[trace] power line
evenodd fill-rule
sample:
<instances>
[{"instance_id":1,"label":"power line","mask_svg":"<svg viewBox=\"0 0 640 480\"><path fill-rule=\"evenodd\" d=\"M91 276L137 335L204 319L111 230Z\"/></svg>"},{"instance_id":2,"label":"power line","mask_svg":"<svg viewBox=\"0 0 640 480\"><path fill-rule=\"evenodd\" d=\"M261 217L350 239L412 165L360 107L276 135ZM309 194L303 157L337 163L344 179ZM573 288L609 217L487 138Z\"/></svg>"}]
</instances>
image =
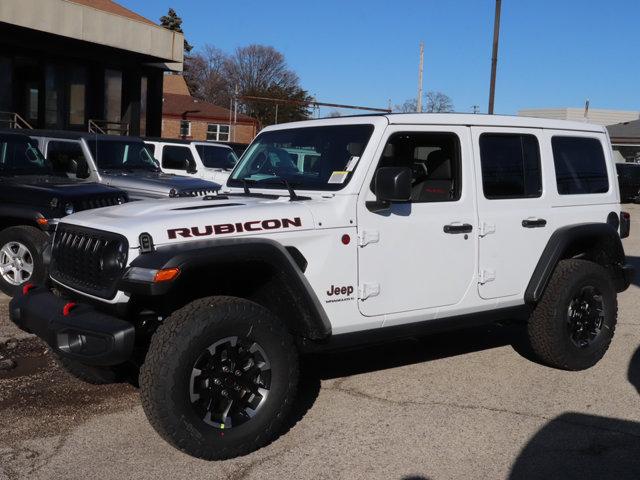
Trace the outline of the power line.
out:
<instances>
[{"instance_id":1,"label":"power line","mask_svg":"<svg viewBox=\"0 0 640 480\"><path fill-rule=\"evenodd\" d=\"M354 110L362 110L376 112L391 113L392 109L386 109L362 106L340 104L312 101L266 97L250 96L239 96L238 99L243 100L269 102L280 104L285 104L304 105L316 107L325 107L342 108Z\"/></svg>"}]
</instances>

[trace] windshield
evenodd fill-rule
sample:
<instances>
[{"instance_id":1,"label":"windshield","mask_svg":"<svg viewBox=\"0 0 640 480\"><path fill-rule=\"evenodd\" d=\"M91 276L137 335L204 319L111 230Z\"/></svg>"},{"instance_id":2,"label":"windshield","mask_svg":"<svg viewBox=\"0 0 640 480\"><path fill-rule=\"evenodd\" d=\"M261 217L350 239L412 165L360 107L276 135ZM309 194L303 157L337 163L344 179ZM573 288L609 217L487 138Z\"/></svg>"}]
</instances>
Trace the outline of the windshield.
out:
<instances>
[{"instance_id":1,"label":"windshield","mask_svg":"<svg viewBox=\"0 0 640 480\"><path fill-rule=\"evenodd\" d=\"M105 170L132 170L157 171L159 170L158 164L143 142L128 141L124 140L120 141L95 139L91 139L87 141L98 169Z\"/></svg>"},{"instance_id":2,"label":"windshield","mask_svg":"<svg viewBox=\"0 0 640 480\"><path fill-rule=\"evenodd\" d=\"M36 141L30 139L17 136L0 136L0 174L9 175L49 175L53 174L53 170L49 162L47 161L39 150Z\"/></svg>"},{"instance_id":3,"label":"windshield","mask_svg":"<svg viewBox=\"0 0 640 480\"><path fill-rule=\"evenodd\" d=\"M373 131L373 125L361 124L359 125L341 125L301 128L271 131L260 134L245 153L228 181L228 185L242 187L245 182L263 188L283 188L283 180L287 181L292 187L311 190L339 190L348 183L368 142Z\"/></svg>"},{"instance_id":4,"label":"windshield","mask_svg":"<svg viewBox=\"0 0 640 480\"><path fill-rule=\"evenodd\" d=\"M238 159L234 152L229 148L217 146L201 145L196 145L196 149L201 158L203 165L208 168L216 168L228 170L232 170L235 166L238 160Z\"/></svg>"}]
</instances>

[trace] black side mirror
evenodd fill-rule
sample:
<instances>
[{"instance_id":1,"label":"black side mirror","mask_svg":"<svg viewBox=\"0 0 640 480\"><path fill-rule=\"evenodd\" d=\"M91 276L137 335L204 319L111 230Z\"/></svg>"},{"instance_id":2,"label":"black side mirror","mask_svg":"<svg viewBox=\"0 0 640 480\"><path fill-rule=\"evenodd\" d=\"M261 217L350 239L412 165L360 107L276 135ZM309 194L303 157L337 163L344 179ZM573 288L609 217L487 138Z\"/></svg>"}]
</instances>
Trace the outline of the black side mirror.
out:
<instances>
[{"instance_id":1,"label":"black side mirror","mask_svg":"<svg viewBox=\"0 0 640 480\"><path fill-rule=\"evenodd\" d=\"M188 159L189 158L185 159L185 168L186 172L190 174L194 174L197 173L197 169L194 161L190 160Z\"/></svg>"},{"instance_id":2,"label":"black side mirror","mask_svg":"<svg viewBox=\"0 0 640 480\"><path fill-rule=\"evenodd\" d=\"M71 171L77 176L75 177L83 179L90 177L90 173L89 168L87 163L83 161L78 162L78 161L73 160L70 165L70 169L75 168L75 171ZM73 166L75 162L75 167Z\"/></svg>"},{"instance_id":3,"label":"black side mirror","mask_svg":"<svg viewBox=\"0 0 640 480\"><path fill-rule=\"evenodd\" d=\"M410 201L412 192L412 172L410 168L406 167L382 167L377 170L375 178L375 188L376 202L367 202L367 206L372 212L388 209L392 203Z\"/></svg>"}]
</instances>

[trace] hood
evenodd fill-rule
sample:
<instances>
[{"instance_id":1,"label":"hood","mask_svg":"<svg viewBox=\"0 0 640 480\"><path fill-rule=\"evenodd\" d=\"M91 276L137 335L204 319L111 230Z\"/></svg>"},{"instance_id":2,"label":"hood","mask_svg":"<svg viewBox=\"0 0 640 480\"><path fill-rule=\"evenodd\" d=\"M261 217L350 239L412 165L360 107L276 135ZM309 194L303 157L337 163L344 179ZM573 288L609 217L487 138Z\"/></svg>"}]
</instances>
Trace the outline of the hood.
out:
<instances>
[{"instance_id":1,"label":"hood","mask_svg":"<svg viewBox=\"0 0 640 480\"><path fill-rule=\"evenodd\" d=\"M10 203L18 203L34 206L49 206L52 199L57 198L60 203L71 202L79 209L85 209L80 206L88 201L101 198L113 198L114 202L108 204L116 204L115 199L126 196L123 191L101 184L83 182L64 177L48 176L16 176L1 178L0 183L0 201Z\"/></svg>"},{"instance_id":2,"label":"hood","mask_svg":"<svg viewBox=\"0 0 640 480\"><path fill-rule=\"evenodd\" d=\"M220 185L216 183L197 178L186 177L158 172L138 172L133 173L119 172L101 172L102 177L105 179L108 185L123 189L131 194L134 198L137 196L141 198L160 198L172 196L189 196L207 194L211 194L220 189Z\"/></svg>"},{"instance_id":3,"label":"hood","mask_svg":"<svg viewBox=\"0 0 640 480\"><path fill-rule=\"evenodd\" d=\"M308 203L315 201L290 201L288 196L276 197L252 197L241 195L231 195L218 197L174 199L170 200L150 200L130 203L116 207L105 208L93 213L83 212L71 216L65 219L66 223L118 233L127 237L131 248L137 248L139 235L144 232L151 235L156 246L167 244L216 238L257 235L313 229L317 226Z\"/></svg>"}]
</instances>

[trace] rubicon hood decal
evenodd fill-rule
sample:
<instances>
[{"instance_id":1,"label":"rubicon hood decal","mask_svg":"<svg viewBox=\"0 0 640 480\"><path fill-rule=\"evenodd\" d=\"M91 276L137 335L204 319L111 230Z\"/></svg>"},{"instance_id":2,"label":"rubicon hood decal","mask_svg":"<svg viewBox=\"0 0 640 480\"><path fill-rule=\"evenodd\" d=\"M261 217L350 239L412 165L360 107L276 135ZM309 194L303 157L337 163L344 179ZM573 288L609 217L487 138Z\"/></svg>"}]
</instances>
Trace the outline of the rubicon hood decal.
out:
<instances>
[{"instance_id":1,"label":"rubicon hood decal","mask_svg":"<svg viewBox=\"0 0 640 480\"><path fill-rule=\"evenodd\" d=\"M258 220L234 223L226 223L210 225L177 228L167 229L167 235L168 239L200 237L214 236L237 233L270 230L275 230L302 227L302 219L299 217L289 218Z\"/></svg>"}]
</instances>

